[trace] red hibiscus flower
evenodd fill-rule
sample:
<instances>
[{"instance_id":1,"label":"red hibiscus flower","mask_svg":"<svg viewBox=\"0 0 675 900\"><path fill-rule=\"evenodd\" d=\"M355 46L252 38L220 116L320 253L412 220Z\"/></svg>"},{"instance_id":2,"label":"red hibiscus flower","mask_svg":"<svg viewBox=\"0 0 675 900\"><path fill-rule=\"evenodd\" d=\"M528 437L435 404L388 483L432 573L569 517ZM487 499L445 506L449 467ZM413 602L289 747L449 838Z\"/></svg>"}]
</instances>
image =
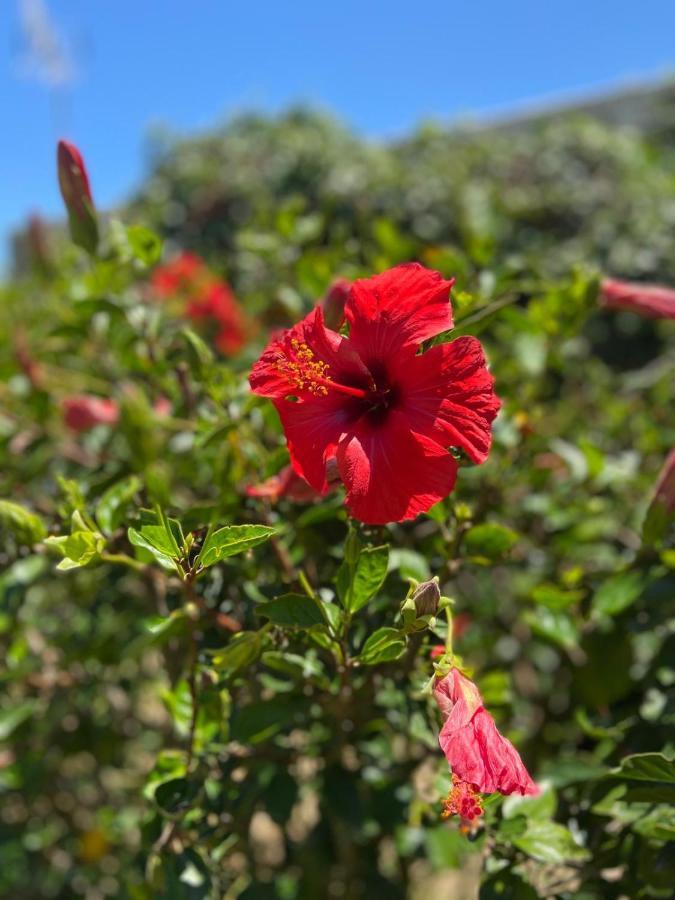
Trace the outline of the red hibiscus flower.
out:
<instances>
[{"instance_id":1,"label":"red hibiscus flower","mask_svg":"<svg viewBox=\"0 0 675 900\"><path fill-rule=\"evenodd\" d=\"M164 299L177 298L182 302L184 314L195 322L200 322L211 328L215 345L225 355L235 353L243 346L245 339L245 323L241 310L229 286L215 277L203 261L194 254L184 251L171 261L159 267L154 271L151 281L152 292Z\"/></svg>"},{"instance_id":2,"label":"red hibiscus flower","mask_svg":"<svg viewBox=\"0 0 675 900\"><path fill-rule=\"evenodd\" d=\"M476 685L454 667L445 677L436 679L434 686L434 696L445 720L439 736L439 743L457 779L473 787L475 791L487 793L499 792L506 795L517 793L523 795L538 793L538 789L528 773L518 753L511 743L499 733L493 719L484 707L482 698Z\"/></svg>"},{"instance_id":3,"label":"red hibiscus flower","mask_svg":"<svg viewBox=\"0 0 675 900\"><path fill-rule=\"evenodd\" d=\"M113 400L86 394L81 394L64 398L61 403L63 418L67 427L76 432L84 432L100 424L115 424L119 417L119 409L117 403Z\"/></svg>"},{"instance_id":4,"label":"red hibiscus flower","mask_svg":"<svg viewBox=\"0 0 675 900\"><path fill-rule=\"evenodd\" d=\"M449 297L452 282L418 264L406 264L352 285L344 308L350 337L343 337L326 327L320 306L294 327L272 340L250 373L251 390L272 399L282 420L294 469L321 494L329 488L325 469L329 460L336 457L339 476L347 490L346 503L353 517L374 525L413 518L446 496L454 487L458 464L449 447L461 448L476 464L485 461L491 444L491 424L500 407L479 341L469 336L418 353L422 342L453 326Z\"/></svg>"},{"instance_id":5,"label":"red hibiscus flower","mask_svg":"<svg viewBox=\"0 0 675 900\"><path fill-rule=\"evenodd\" d=\"M172 260L156 268L153 273L151 280L153 291L160 297L170 297L182 291L188 291L194 288L198 281L207 279L209 274L205 264L197 255L187 252L182 252Z\"/></svg>"},{"instance_id":6,"label":"red hibiscus flower","mask_svg":"<svg viewBox=\"0 0 675 900\"><path fill-rule=\"evenodd\" d=\"M615 310L627 310L648 318L662 318L675 319L675 290L664 286L634 283L611 279L605 279L601 286L601 303L605 308Z\"/></svg>"},{"instance_id":7,"label":"red hibiscus flower","mask_svg":"<svg viewBox=\"0 0 675 900\"><path fill-rule=\"evenodd\" d=\"M230 354L239 350L244 342L244 327L243 318L234 296L228 286L222 282L217 281L209 285L200 293L195 295L188 303L186 309L186 315L194 321L205 321L214 325L216 330L214 340L216 347L224 354Z\"/></svg>"}]
</instances>

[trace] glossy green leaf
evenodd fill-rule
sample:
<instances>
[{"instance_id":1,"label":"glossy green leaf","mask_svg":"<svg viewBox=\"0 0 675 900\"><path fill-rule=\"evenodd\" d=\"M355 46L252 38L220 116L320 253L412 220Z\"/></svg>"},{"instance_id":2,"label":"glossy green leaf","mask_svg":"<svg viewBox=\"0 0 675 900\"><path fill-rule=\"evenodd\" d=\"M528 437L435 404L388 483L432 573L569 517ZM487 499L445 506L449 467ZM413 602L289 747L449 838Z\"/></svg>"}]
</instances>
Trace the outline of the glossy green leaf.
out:
<instances>
[{"instance_id":1,"label":"glossy green leaf","mask_svg":"<svg viewBox=\"0 0 675 900\"><path fill-rule=\"evenodd\" d=\"M402 655L406 647L405 639L399 630L389 627L382 627L369 636L364 645L358 658L359 662L364 665L373 665L397 659Z\"/></svg>"},{"instance_id":2,"label":"glossy green leaf","mask_svg":"<svg viewBox=\"0 0 675 900\"><path fill-rule=\"evenodd\" d=\"M275 529L267 526L259 525L233 525L220 528L207 537L201 550L198 561L201 566L206 568L213 565L222 560L246 551L270 539L275 533Z\"/></svg>"}]
</instances>

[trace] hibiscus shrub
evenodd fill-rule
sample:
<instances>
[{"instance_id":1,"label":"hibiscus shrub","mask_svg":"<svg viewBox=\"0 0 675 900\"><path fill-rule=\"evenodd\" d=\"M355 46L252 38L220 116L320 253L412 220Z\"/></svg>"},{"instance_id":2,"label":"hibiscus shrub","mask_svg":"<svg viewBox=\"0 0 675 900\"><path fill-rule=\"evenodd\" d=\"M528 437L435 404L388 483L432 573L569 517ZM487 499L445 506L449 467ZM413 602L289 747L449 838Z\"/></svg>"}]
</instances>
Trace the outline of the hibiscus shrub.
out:
<instances>
[{"instance_id":1,"label":"hibiscus shrub","mask_svg":"<svg viewBox=\"0 0 675 900\"><path fill-rule=\"evenodd\" d=\"M207 215L203 258L170 233L166 244L142 222L103 221L79 150L62 141L57 162L70 238L31 222L18 275L1 289L0 638L5 656L0 703L0 895L11 897L251 898L390 897L573 898L670 897L675 880L673 722L675 575L675 441L672 291L611 280L586 262L562 272L546 265L488 253L490 223L449 237L406 234L381 209L369 235L358 206L326 201L319 182L292 201L268 173L268 196L238 188L248 202L211 208L196 189L191 216ZM361 148L352 164L378 167Z\"/></svg>"}]
</instances>

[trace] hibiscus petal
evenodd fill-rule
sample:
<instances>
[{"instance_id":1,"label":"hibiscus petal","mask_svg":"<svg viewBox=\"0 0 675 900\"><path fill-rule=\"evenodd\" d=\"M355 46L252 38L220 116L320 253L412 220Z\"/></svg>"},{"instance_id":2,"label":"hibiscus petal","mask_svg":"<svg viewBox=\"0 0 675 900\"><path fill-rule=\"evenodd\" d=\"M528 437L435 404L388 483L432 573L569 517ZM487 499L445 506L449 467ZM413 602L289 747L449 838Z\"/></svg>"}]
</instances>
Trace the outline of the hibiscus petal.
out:
<instances>
[{"instance_id":1,"label":"hibiscus petal","mask_svg":"<svg viewBox=\"0 0 675 900\"><path fill-rule=\"evenodd\" d=\"M446 450L427 438L412 434L405 417L394 411L390 411L382 422L374 423L365 415L340 439L337 457L340 476L347 490L346 503L353 517L370 524L379 524L410 519L427 510L451 491L456 479L457 465L454 459Z\"/></svg>"},{"instance_id":2,"label":"hibiscus petal","mask_svg":"<svg viewBox=\"0 0 675 900\"><path fill-rule=\"evenodd\" d=\"M345 314L350 326L350 340L366 363L376 364L405 349L413 354L424 340L452 327L452 315L449 296L453 281L444 280L440 274L415 263L400 265L374 277L358 280L353 283L345 308Z\"/></svg>"},{"instance_id":3,"label":"hibiscus petal","mask_svg":"<svg viewBox=\"0 0 675 900\"><path fill-rule=\"evenodd\" d=\"M478 340L472 337L462 337L452 342L436 346L400 367L396 375L401 393L401 407L414 431L430 437L446 446L455 446L463 449L474 462L481 463L487 458L491 444L491 424L500 408L500 401L494 390L494 380L487 368L482 348Z\"/></svg>"},{"instance_id":4,"label":"hibiscus petal","mask_svg":"<svg viewBox=\"0 0 675 900\"><path fill-rule=\"evenodd\" d=\"M369 373L348 340L325 328L321 307L315 307L300 323L274 337L252 369L249 380L252 390L260 395L278 399L293 395L301 399L312 400L317 391L311 390L314 375L318 374L330 380L349 385L368 387L372 381ZM325 394L331 387L320 384L318 394Z\"/></svg>"},{"instance_id":5,"label":"hibiscus petal","mask_svg":"<svg viewBox=\"0 0 675 900\"><path fill-rule=\"evenodd\" d=\"M329 486L326 469L327 461L336 455L339 439L352 420L349 402L345 403L345 397L339 394L330 394L326 396L301 402L294 402L284 399L275 400L275 405L279 414L285 433L292 464L295 472L303 478L318 492L327 493Z\"/></svg>"}]
</instances>

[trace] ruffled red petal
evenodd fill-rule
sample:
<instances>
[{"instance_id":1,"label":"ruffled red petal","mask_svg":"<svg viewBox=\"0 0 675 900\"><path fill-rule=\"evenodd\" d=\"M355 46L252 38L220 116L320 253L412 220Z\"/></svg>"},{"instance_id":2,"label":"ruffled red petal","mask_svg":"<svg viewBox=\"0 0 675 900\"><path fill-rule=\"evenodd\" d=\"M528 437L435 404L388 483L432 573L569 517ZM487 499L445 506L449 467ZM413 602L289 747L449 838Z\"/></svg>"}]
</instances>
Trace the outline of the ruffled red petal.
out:
<instances>
[{"instance_id":1,"label":"ruffled red petal","mask_svg":"<svg viewBox=\"0 0 675 900\"><path fill-rule=\"evenodd\" d=\"M365 416L340 439L337 457L339 473L347 491L346 503L352 516L370 525L410 519L427 510L451 491L456 480L457 464L452 456L442 447L425 437L413 434L404 415L392 410L381 423L375 425Z\"/></svg>"},{"instance_id":2,"label":"ruffled red petal","mask_svg":"<svg viewBox=\"0 0 675 900\"><path fill-rule=\"evenodd\" d=\"M315 307L302 321L292 328L274 337L252 369L249 380L252 389L255 393L277 399L294 396L301 402L324 396L330 391L329 381L350 385L368 386L372 380L369 373L347 339L325 328L321 307Z\"/></svg>"},{"instance_id":3,"label":"ruffled red petal","mask_svg":"<svg viewBox=\"0 0 675 900\"><path fill-rule=\"evenodd\" d=\"M494 380L487 368L482 348L478 340L472 337L462 337L453 342L436 346L406 362L398 374L401 393L401 408L407 417L413 430L430 437L445 446L454 446L463 449L474 462L481 463L487 458L492 440L491 425L500 407L500 401L494 390Z\"/></svg>"},{"instance_id":4,"label":"ruffled red petal","mask_svg":"<svg viewBox=\"0 0 675 900\"><path fill-rule=\"evenodd\" d=\"M345 308L345 314L350 326L350 340L366 364L380 364L395 354L405 350L414 353L423 341L453 326L449 295L454 280L446 280L438 273L415 262L398 266L371 278L357 280L353 283Z\"/></svg>"}]
</instances>

